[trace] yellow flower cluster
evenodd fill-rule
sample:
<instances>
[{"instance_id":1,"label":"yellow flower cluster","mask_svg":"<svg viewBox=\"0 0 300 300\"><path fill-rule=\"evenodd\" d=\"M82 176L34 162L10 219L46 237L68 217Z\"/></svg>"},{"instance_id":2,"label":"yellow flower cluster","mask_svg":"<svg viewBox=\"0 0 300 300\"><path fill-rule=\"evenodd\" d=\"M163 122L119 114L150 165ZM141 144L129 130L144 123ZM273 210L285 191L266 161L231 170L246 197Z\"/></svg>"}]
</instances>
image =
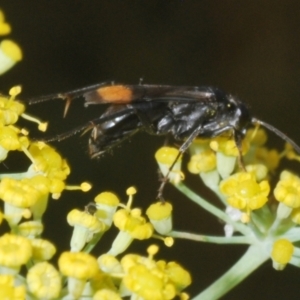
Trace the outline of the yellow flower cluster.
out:
<instances>
[{"instance_id":1,"label":"yellow flower cluster","mask_svg":"<svg viewBox=\"0 0 300 300\"><path fill-rule=\"evenodd\" d=\"M171 204L156 203L147 212L151 222L147 221L140 208L132 208L133 198L137 190L132 187L127 190L128 200L127 204L122 204L116 195L110 192L103 192L96 196L94 204L89 204L84 211L73 209L68 215L67 220L74 229L70 244L70 252L65 252L59 256L58 269L48 262L55 254L56 248L52 243L40 237L44 229L42 217L47 207L49 194L55 199L59 198L64 189L79 189L86 191L91 187L86 182L79 187L67 186L65 182L70 172L70 167L55 149L42 142L31 142L23 130L19 130L15 125L20 116L30 120L34 119L24 113L25 107L14 98L22 91L17 87L10 90L10 98L0 97L0 145L5 151L3 161L10 151L17 150L24 153L30 159L31 163L26 172L0 175L0 198L4 203L4 213L0 215L0 221L6 220L10 226L12 233L0 236L0 284L9 299L61 299L65 297L78 300L84 294L85 299L118 299L129 296L146 299L172 299L178 295L184 300L188 296L181 291L191 282L189 273L175 262L168 263L164 261L155 262L153 258L154 252L147 258L132 254L119 261L114 257L125 251L134 240L141 240L153 237L164 240L166 245L170 246L174 243L171 237L162 237L154 233L155 227L158 233L165 235L172 230ZM104 256L100 256L98 260L84 251L90 251L113 224L118 228L119 232L110 249ZM29 268L23 281L17 280L20 270L25 264ZM67 287L63 288L63 277L67 282ZM40 127L45 128L44 123L37 121Z\"/></svg>"},{"instance_id":2,"label":"yellow flower cluster","mask_svg":"<svg viewBox=\"0 0 300 300\"><path fill-rule=\"evenodd\" d=\"M274 149L269 150L265 145L268 137L263 129L256 128L248 130L242 145L242 149L240 154L231 134L209 139L195 139L190 148L190 159L186 168L193 174L199 174L204 184L212 190L220 199L224 206L223 211L213 205L192 191L181 181L169 181L180 191L203 208L213 214L225 223L224 229L225 237L218 237L193 234L182 232L169 231L170 236L185 238L214 243L235 244L239 243L250 245L248 251L235 266L217 282L202 293L198 295L199 299L217 299L227 292L226 285L227 279L238 284L242 273L251 274L254 264L257 267L268 259L272 260L274 269L283 270L288 263L300 267L300 249L296 246L300 239L300 232L297 226L300 222L300 177L286 170L282 171L273 190L271 188L270 179L276 178L276 170L282 157L300 161L300 156L295 153L291 146L287 145L281 153ZM172 159L165 164L162 174L167 174L172 172L168 171L174 163ZM217 292L221 281L225 285L221 293ZM181 173L181 165L177 165L176 173ZM157 163L161 166L161 162Z\"/></svg>"}]
</instances>

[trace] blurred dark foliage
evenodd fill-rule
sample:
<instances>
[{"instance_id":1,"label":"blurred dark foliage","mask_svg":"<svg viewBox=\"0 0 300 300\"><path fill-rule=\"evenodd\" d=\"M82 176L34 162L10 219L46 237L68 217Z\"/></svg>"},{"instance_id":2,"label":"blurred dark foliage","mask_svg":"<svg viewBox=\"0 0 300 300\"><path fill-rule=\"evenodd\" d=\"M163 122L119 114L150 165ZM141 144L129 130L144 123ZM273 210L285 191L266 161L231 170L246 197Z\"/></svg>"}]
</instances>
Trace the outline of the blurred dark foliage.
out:
<instances>
[{"instance_id":1,"label":"blurred dark foliage","mask_svg":"<svg viewBox=\"0 0 300 300\"><path fill-rule=\"evenodd\" d=\"M72 0L56 1L39 0L21 1L11 0L0 4L13 28L10 37L21 45L24 53L24 60L0 79L0 90L5 94L12 85L23 84L22 98L26 99L35 96L64 91L108 80L114 80L124 83L138 83L141 77L145 83L184 85L210 85L219 87L239 97L249 105L254 115L276 126L300 143L298 132L299 111L300 49L300 2L291 0L283 1L225 0L221 1L179 0L101 0ZM158 184L157 169L153 156L156 149L163 143L164 139L140 134L128 143L98 161L91 161L87 154L87 137L73 137L68 140L52 144L67 157L73 171L68 181L71 185L87 179L95 184L93 190L86 195L66 192L59 201L52 201L44 221L51 226L46 229L45 236L59 244L62 250L67 249L71 230L66 225L65 215L73 207L81 208L99 192L105 190L115 191L125 202L125 189L133 184L139 189L134 205L145 207L154 200ZM194 281L188 292L194 295L224 273L245 251L245 247L210 245L177 240L173 248L167 249L162 245L158 257L176 260L192 272ZM224 299L299 299L299 270L290 266L283 272L273 271L270 260L238 287L228 294ZM222 234L222 224L196 207L170 186L164 193L174 204L174 221L176 229L212 234ZM28 107L28 112L50 122L49 135L60 133L99 115L102 108L84 109L81 101L74 102L66 119L62 118L63 102L57 101ZM95 254L107 250L114 235L107 236ZM134 250L146 253L146 244L135 243ZM282 148L283 143L270 133L272 144ZM15 159L10 159L6 164L7 169L14 169ZM31 136L41 136L33 128ZM199 192L206 191L202 187Z\"/></svg>"}]
</instances>

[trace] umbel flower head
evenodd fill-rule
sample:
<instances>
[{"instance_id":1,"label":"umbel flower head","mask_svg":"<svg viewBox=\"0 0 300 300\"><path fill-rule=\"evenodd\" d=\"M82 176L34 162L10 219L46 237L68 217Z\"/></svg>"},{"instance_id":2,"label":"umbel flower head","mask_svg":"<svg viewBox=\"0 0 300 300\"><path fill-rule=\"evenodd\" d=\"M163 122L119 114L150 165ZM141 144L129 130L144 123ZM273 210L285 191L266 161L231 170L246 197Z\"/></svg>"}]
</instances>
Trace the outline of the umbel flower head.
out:
<instances>
[{"instance_id":1,"label":"umbel flower head","mask_svg":"<svg viewBox=\"0 0 300 300\"><path fill-rule=\"evenodd\" d=\"M249 131L244 139L242 149L243 159L238 159L239 153L231 133L217 138L204 140L195 140L190 150L191 156L187 169L192 173L200 176L204 184L212 190L219 198L224 206L223 210L196 194L182 182L173 183L173 185L190 199L225 223L224 229L225 237L189 233L171 230L168 234L173 237L191 239L198 241L222 244L244 244L249 245L248 250L235 265L217 281L205 290L197 295L197 299L218 299L267 260L271 259L275 270L282 270L289 264L300 267L300 250L297 246L300 239L300 232L297 226L300 222L300 180L297 175L285 170L280 175L273 190L269 180L278 178L276 170L282 158L286 157L300 162L300 156L296 154L289 145L281 152L275 149L269 150L265 145L267 136L264 130L256 128ZM182 172L179 168L176 172Z\"/></svg>"}]
</instances>

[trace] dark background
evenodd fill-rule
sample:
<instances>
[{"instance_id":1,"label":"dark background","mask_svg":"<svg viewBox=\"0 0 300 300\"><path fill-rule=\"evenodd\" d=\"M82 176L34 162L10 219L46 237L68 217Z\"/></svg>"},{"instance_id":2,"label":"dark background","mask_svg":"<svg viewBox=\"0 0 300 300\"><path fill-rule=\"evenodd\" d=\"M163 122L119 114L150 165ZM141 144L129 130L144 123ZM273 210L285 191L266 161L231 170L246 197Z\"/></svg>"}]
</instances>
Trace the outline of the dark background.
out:
<instances>
[{"instance_id":1,"label":"dark background","mask_svg":"<svg viewBox=\"0 0 300 300\"><path fill-rule=\"evenodd\" d=\"M35 96L64 91L108 80L114 80L124 83L138 83L142 77L145 83L184 85L211 85L219 87L239 97L249 104L254 115L276 126L300 143L298 128L300 103L299 99L300 65L299 53L300 25L300 1L256 1L250 0L238 1L144 0L88 0L54 0L1 1L0 5L14 29L10 37L22 45L24 60L6 74L0 78L0 90L6 93L12 85L23 84L22 98L26 99ZM65 213L75 207L81 208L100 191L109 190L116 192L126 202L125 189L134 184L138 189L135 205L145 207L155 199L157 186L157 168L152 155L165 139L140 134L100 161L91 161L87 154L87 137L73 137L60 143L52 144L67 157L73 171L67 182L74 184L86 180L93 182L95 188L87 195L66 192L58 202L51 202L44 221L48 224L45 236L59 244L62 250L68 249L70 230L66 224ZM178 240L170 250L162 246L158 257L180 262L193 273L193 286L188 289L191 294L195 294L211 283L229 268L246 250L240 246L227 246L209 245ZM283 272L273 271L270 260L238 287L228 294L224 299L299 299L299 270L290 266ZM176 229L211 234L222 234L222 224L189 202L169 186L164 194L175 204L174 221ZM60 133L99 115L101 108L83 109L82 101L74 102L66 119L62 119L63 101L55 101L30 107L27 111L51 122L48 135ZM107 251L115 232L105 237L99 248L94 251L95 255ZM145 254L146 244L134 243L133 249ZM281 146L282 142L275 138L273 142ZM32 129L31 136L40 134ZM8 166L13 169L13 162L9 161Z\"/></svg>"}]
</instances>

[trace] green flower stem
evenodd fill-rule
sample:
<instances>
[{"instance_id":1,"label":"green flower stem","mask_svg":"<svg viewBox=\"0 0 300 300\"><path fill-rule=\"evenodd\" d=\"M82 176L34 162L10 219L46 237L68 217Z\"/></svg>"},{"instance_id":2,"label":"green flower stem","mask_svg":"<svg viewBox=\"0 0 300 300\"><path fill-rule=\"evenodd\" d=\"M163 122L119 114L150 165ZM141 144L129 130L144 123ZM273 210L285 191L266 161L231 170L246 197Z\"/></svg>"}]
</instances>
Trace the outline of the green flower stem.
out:
<instances>
[{"instance_id":1,"label":"green flower stem","mask_svg":"<svg viewBox=\"0 0 300 300\"><path fill-rule=\"evenodd\" d=\"M198 205L226 223L232 225L236 231L238 231L244 235L248 236L252 236L253 234L250 228L249 228L245 225L244 224L233 221L231 219L228 215L221 210L214 206L198 195L182 183L178 183L180 184L174 185L174 186L191 200L198 204Z\"/></svg>"},{"instance_id":2,"label":"green flower stem","mask_svg":"<svg viewBox=\"0 0 300 300\"><path fill-rule=\"evenodd\" d=\"M94 236L90 242L86 245L82 251L88 253L90 253L100 240L102 237L104 233L103 231L101 232L100 232L94 235Z\"/></svg>"},{"instance_id":3,"label":"green flower stem","mask_svg":"<svg viewBox=\"0 0 300 300\"><path fill-rule=\"evenodd\" d=\"M17 180L21 180L21 179L29 177L26 175L29 173L25 172L22 172L24 173L18 173L4 174L0 174L0 180L4 178L9 178Z\"/></svg>"},{"instance_id":4,"label":"green flower stem","mask_svg":"<svg viewBox=\"0 0 300 300\"><path fill-rule=\"evenodd\" d=\"M299 227L296 227L289 229L287 232L282 235L282 237L289 239L292 242L296 242L300 240L300 229Z\"/></svg>"},{"instance_id":5,"label":"green flower stem","mask_svg":"<svg viewBox=\"0 0 300 300\"><path fill-rule=\"evenodd\" d=\"M269 257L268 255L260 245L253 245L248 248L245 254L241 257L239 261L221 277L206 289L195 297L194 296L193 300L213 300L218 299L240 283L255 270L266 261Z\"/></svg>"},{"instance_id":6,"label":"green flower stem","mask_svg":"<svg viewBox=\"0 0 300 300\"><path fill-rule=\"evenodd\" d=\"M177 238L187 239L202 242L206 242L220 244L251 244L256 241L255 240L254 238L251 238L243 236L222 237L202 235L190 233L186 232L172 231L167 235Z\"/></svg>"}]
</instances>

